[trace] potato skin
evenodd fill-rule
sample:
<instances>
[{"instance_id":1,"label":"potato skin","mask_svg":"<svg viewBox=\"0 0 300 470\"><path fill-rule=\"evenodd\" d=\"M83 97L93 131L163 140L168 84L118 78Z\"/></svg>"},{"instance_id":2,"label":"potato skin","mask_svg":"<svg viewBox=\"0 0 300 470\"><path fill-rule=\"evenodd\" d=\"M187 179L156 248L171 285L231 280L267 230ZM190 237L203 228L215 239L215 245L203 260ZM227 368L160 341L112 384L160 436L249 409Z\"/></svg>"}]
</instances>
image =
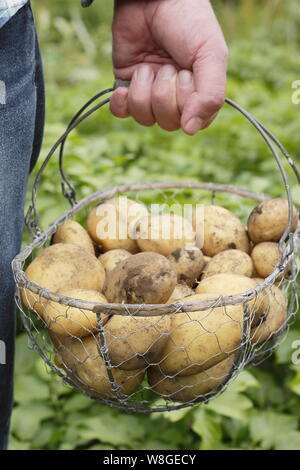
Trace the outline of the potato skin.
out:
<instances>
[{"instance_id":1,"label":"potato skin","mask_svg":"<svg viewBox=\"0 0 300 470\"><path fill-rule=\"evenodd\" d=\"M119 262L124 260L128 258L132 254L127 251L128 250L120 249L112 249L114 250L110 250L103 254L99 256L99 260L104 267L106 272L107 273L111 271L116 267Z\"/></svg>"},{"instance_id":2,"label":"potato skin","mask_svg":"<svg viewBox=\"0 0 300 470\"><path fill-rule=\"evenodd\" d=\"M250 247L248 236L242 222L230 211L222 207L214 205L209 205L204 207L204 235L203 246L201 248L204 255L212 257L222 251L230 249L237 249L249 253ZM196 211L193 212L194 227L195 229Z\"/></svg>"},{"instance_id":3,"label":"potato skin","mask_svg":"<svg viewBox=\"0 0 300 470\"><path fill-rule=\"evenodd\" d=\"M245 276L229 273L220 273L202 280L198 285L196 289L196 293L199 294L230 295L236 295L255 288L257 284L254 280ZM253 316L253 325L257 324L261 317L265 313L261 295L259 295L248 302L249 311Z\"/></svg>"},{"instance_id":4,"label":"potato skin","mask_svg":"<svg viewBox=\"0 0 300 470\"><path fill-rule=\"evenodd\" d=\"M177 273L179 283L182 282L186 283L188 286L192 287L196 282L199 278L202 271L204 267L205 262L201 250L197 247L191 247L189 248L179 248L173 252L167 257L169 261L173 264Z\"/></svg>"},{"instance_id":5,"label":"potato skin","mask_svg":"<svg viewBox=\"0 0 300 470\"><path fill-rule=\"evenodd\" d=\"M204 258L205 266L211 261L212 257L204 255L203 258Z\"/></svg>"},{"instance_id":6,"label":"potato skin","mask_svg":"<svg viewBox=\"0 0 300 470\"><path fill-rule=\"evenodd\" d=\"M274 271L275 267L281 260L281 256L279 248L277 242L261 242L254 247L252 251L251 255L256 272L258 277L265 278L269 276ZM290 269L288 265L284 274L278 277L278 279L282 279L284 276L288 276Z\"/></svg>"},{"instance_id":7,"label":"potato skin","mask_svg":"<svg viewBox=\"0 0 300 470\"><path fill-rule=\"evenodd\" d=\"M143 368L154 362L161 352L167 341L171 322L171 315L139 317L135 316L131 316L113 315L106 324L104 328L104 333L109 357L112 365L118 367L123 370L131 370Z\"/></svg>"},{"instance_id":8,"label":"potato skin","mask_svg":"<svg viewBox=\"0 0 300 470\"><path fill-rule=\"evenodd\" d=\"M56 362L58 366L63 368L72 379L77 386L91 395L98 398L113 398L116 396L111 387L104 361L100 356L97 337L92 335L82 338L66 338L55 341L58 352ZM142 382L145 372L144 370L140 370L124 371L113 367L112 374L116 383L119 387L119 392L125 395L129 395L135 391Z\"/></svg>"},{"instance_id":9,"label":"potato skin","mask_svg":"<svg viewBox=\"0 0 300 470\"><path fill-rule=\"evenodd\" d=\"M180 302L184 297L187 297L193 295L194 293L193 289L192 289L188 286L185 284L177 284L174 289L171 295L167 301L166 303L168 304Z\"/></svg>"},{"instance_id":10,"label":"potato skin","mask_svg":"<svg viewBox=\"0 0 300 470\"><path fill-rule=\"evenodd\" d=\"M234 250L226 250L221 252L216 255L209 261L204 270L203 275L203 279L220 273L227 273L225 272L241 275L248 277L252 277L253 273L253 263L251 257L246 253L242 251L232 249Z\"/></svg>"},{"instance_id":11,"label":"potato skin","mask_svg":"<svg viewBox=\"0 0 300 470\"><path fill-rule=\"evenodd\" d=\"M101 291L105 281L105 272L103 267L97 258L82 248L76 245L63 243L57 243L46 248L34 259L25 271L26 276L32 281L43 287L55 292L63 288L74 289L83 289ZM22 301L24 305L42 315L46 299L41 298L27 289L22 289Z\"/></svg>"},{"instance_id":12,"label":"potato skin","mask_svg":"<svg viewBox=\"0 0 300 470\"><path fill-rule=\"evenodd\" d=\"M60 225L57 230L53 237L52 242L53 244L58 243L68 243L72 244L77 245L83 248L88 252L93 255L95 255L95 251L93 243L88 233L80 224L75 221L71 220L67 220Z\"/></svg>"},{"instance_id":13,"label":"potato skin","mask_svg":"<svg viewBox=\"0 0 300 470\"><path fill-rule=\"evenodd\" d=\"M253 345L258 346L273 338L276 334L280 332L287 319L288 313L288 309L287 300L281 290L277 286L273 285L270 287L266 288L266 294L263 301L266 314L262 319L259 325L251 329L251 341Z\"/></svg>"},{"instance_id":14,"label":"potato skin","mask_svg":"<svg viewBox=\"0 0 300 470\"><path fill-rule=\"evenodd\" d=\"M137 253L139 250L136 240L131 237L131 230L138 219L148 214L147 208L142 204L123 197L117 197L106 201L103 203L92 209L88 217L87 224L88 231L93 240L101 247L104 252L114 249L123 249L128 251L131 253ZM104 237L100 234L98 229L106 219L112 230L112 226L116 229L116 233L113 233L113 237L109 238L108 236Z\"/></svg>"},{"instance_id":15,"label":"potato skin","mask_svg":"<svg viewBox=\"0 0 300 470\"><path fill-rule=\"evenodd\" d=\"M188 376L178 376L168 377L163 374L159 366L152 366L147 370L148 382L154 392L168 400L183 403L191 402L214 390L225 381L233 366L235 356L234 354L210 368L200 373Z\"/></svg>"},{"instance_id":16,"label":"potato skin","mask_svg":"<svg viewBox=\"0 0 300 470\"><path fill-rule=\"evenodd\" d=\"M212 294L233 295L237 294L242 293L255 287L256 283L254 280L242 275L235 274L231 273L219 273L212 276L206 278L201 281L198 285L196 289L196 294Z\"/></svg>"},{"instance_id":17,"label":"potato skin","mask_svg":"<svg viewBox=\"0 0 300 470\"><path fill-rule=\"evenodd\" d=\"M224 307L217 307L207 310L185 313L177 313L171 316L171 328L169 338L159 358L158 364L164 374L169 375L187 376L197 374L215 365L232 354L239 348L242 336L243 324L243 310L242 306L226 306L226 310ZM194 302L204 300L209 300L214 299L214 295L193 295L193 296L182 299L182 303Z\"/></svg>"},{"instance_id":18,"label":"potato skin","mask_svg":"<svg viewBox=\"0 0 300 470\"><path fill-rule=\"evenodd\" d=\"M288 220L288 201L281 198L274 198L263 202L253 209L248 219L248 230L249 236L254 243L258 243L266 241L278 241L283 234L287 226ZM291 231L293 232L296 230L298 222L298 210L293 206L293 214Z\"/></svg>"},{"instance_id":19,"label":"potato skin","mask_svg":"<svg viewBox=\"0 0 300 470\"><path fill-rule=\"evenodd\" d=\"M155 252L165 256L169 255L176 250L184 247L195 246L196 242L196 237L191 223L186 219L178 215L165 213L167 214L155 214L149 215L140 219L137 225L137 230L139 234L137 241L140 250L146 252Z\"/></svg>"},{"instance_id":20,"label":"potato skin","mask_svg":"<svg viewBox=\"0 0 300 470\"><path fill-rule=\"evenodd\" d=\"M114 270L108 273L104 290L104 294L110 302L134 304L162 304L167 301L174 289L177 282L177 274L171 263L163 256L157 253L144 252L134 255L119 263Z\"/></svg>"},{"instance_id":21,"label":"potato skin","mask_svg":"<svg viewBox=\"0 0 300 470\"><path fill-rule=\"evenodd\" d=\"M49 329L54 333L62 337L71 336L81 337L89 335L93 333L97 330L97 315L91 311L63 305L56 302L49 301L45 303L45 307L42 313L42 316ZM80 289L63 289L58 292L65 296L97 303L106 303L107 301L105 297L97 291ZM102 314L102 320L105 325L108 318L106 314Z\"/></svg>"}]
</instances>

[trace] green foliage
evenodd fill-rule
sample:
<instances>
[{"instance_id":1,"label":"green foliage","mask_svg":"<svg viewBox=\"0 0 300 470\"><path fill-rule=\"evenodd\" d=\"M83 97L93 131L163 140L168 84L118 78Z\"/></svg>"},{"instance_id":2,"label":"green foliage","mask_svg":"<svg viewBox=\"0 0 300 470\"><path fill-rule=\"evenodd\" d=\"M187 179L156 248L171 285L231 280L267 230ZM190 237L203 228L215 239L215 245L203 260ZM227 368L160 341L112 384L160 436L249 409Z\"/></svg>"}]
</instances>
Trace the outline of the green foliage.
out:
<instances>
[{"instance_id":1,"label":"green foliage","mask_svg":"<svg viewBox=\"0 0 300 470\"><path fill-rule=\"evenodd\" d=\"M282 441L283 436L287 436L290 432L294 432L297 428L298 424L297 418L293 416L279 413L275 413L271 411L267 411L250 418L250 434L254 443L260 443L263 449L268 449L277 448L278 442Z\"/></svg>"},{"instance_id":2,"label":"green foliage","mask_svg":"<svg viewBox=\"0 0 300 470\"><path fill-rule=\"evenodd\" d=\"M15 408L11 428L12 436L10 444L11 449L119 449L174 449L207 450L227 448L246 449L252 448L273 449L291 448L299 443L298 419L300 407L300 399L292 390L284 389L280 384L280 378L276 381L273 376L254 368L241 372L237 379L231 383L224 393L206 405L170 412L142 415L126 414L99 404L61 384L60 379L52 375L39 357L27 348L27 337L21 333L17 339Z\"/></svg>"},{"instance_id":3,"label":"green foliage","mask_svg":"<svg viewBox=\"0 0 300 470\"><path fill-rule=\"evenodd\" d=\"M273 356L260 366L247 369L217 398L208 404L174 412L149 415L129 415L100 405L64 386L58 378L53 376L36 353L28 349L25 334L19 334L17 341L15 404L12 423L10 449L300 449L300 369L291 362L293 341L300 339L299 319ZM106 110L102 110L72 134L66 148L66 170L77 188L79 198L103 187L129 182L168 180L207 181L230 184L278 196L285 194L277 167L263 141L235 111L225 106L213 126L197 137L189 138L178 131L169 135L155 127L148 129L140 127L130 120L117 120ZM280 138L296 161L300 161L297 107L291 103L292 82L298 78L299 12L297 0L286 2L244 0L239 2L215 2L226 36L230 41L230 57L228 95L250 111ZM71 0L62 2L35 0L33 6L36 16L44 59L47 93L47 120L42 159L64 129L74 112L90 97L113 82L110 59L110 34L111 2L97 1L91 9L82 10ZM37 199L44 228L68 207L60 193L57 160L55 156L47 168ZM233 201L235 212L244 217L250 208ZM300 205L300 191L291 177L294 200ZM25 234L24 244L30 239Z\"/></svg>"}]
</instances>

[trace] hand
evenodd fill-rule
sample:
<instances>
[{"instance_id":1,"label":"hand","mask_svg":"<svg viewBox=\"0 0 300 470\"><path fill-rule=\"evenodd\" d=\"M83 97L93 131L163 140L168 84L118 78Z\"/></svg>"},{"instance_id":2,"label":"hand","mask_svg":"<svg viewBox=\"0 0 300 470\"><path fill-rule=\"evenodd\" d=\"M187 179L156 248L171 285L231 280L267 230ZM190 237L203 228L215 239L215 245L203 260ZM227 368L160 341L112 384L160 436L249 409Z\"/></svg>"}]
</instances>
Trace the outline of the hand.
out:
<instances>
[{"instance_id":1,"label":"hand","mask_svg":"<svg viewBox=\"0 0 300 470\"><path fill-rule=\"evenodd\" d=\"M157 122L161 128L171 132L181 128L188 134L193 135L198 131L207 127L213 120L224 102L226 86L227 56L227 47L220 27L208 0L116 0L114 19L112 27L113 35L113 60L115 77L125 80L131 80L130 89L121 87L114 92L111 102L111 111L116 117L124 118L130 115L141 125L150 126Z\"/></svg>"}]
</instances>

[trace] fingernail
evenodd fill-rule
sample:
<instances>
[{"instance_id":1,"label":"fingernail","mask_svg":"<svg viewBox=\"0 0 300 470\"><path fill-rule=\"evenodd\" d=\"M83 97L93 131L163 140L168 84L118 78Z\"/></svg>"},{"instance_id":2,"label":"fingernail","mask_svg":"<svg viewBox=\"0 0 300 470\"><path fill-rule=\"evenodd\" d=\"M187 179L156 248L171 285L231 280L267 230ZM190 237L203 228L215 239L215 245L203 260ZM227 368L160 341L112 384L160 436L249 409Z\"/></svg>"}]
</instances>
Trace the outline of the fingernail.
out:
<instances>
[{"instance_id":1,"label":"fingernail","mask_svg":"<svg viewBox=\"0 0 300 470\"><path fill-rule=\"evenodd\" d=\"M197 133L202 127L203 123L203 120L197 117L195 118L190 119L184 128L185 132L191 135L193 135Z\"/></svg>"},{"instance_id":2,"label":"fingernail","mask_svg":"<svg viewBox=\"0 0 300 470\"><path fill-rule=\"evenodd\" d=\"M141 65L139 68L138 66L136 78L139 83L148 83L151 78L153 72L151 67L147 65Z\"/></svg>"},{"instance_id":3,"label":"fingernail","mask_svg":"<svg viewBox=\"0 0 300 470\"><path fill-rule=\"evenodd\" d=\"M164 80L168 80L172 78L176 73L176 69L171 65L165 65L161 67L158 73L159 73L159 78Z\"/></svg>"},{"instance_id":4,"label":"fingernail","mask_svg":"<svg viewBox=\"0 0 300 470\"><path fill-rule=\"evenodd\" d=\"M183 87L190 86L193 80L193 77L191 72L187 70L181 70L178 75L179 84Z\"/></svg>"}]
</instances>

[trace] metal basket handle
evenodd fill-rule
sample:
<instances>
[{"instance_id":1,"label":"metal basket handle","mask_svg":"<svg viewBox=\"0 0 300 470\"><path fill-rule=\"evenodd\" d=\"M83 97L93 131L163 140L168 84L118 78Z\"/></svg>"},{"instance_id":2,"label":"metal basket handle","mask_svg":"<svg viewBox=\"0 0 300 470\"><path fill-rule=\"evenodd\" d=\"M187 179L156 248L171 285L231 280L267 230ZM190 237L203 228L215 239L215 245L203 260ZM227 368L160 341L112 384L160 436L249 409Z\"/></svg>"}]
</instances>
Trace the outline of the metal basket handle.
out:
<instances>
[{"instance_id":1,"label":"metal basket handle","mask_svg":"<svg viewBox=\"0 0 300 470\"><path fill-rule=\"evenodd\" d=\"M84 104L71 120L66 130L56 142L50 150L36 175L32 188L31 203L25 217L25 223L29 232L33 238L41 234L42 231L39 225L39 214L37 206L37 194L43 173L51 158L59 147L59 168L61 179L62 194L66 197L72 206L77 204L75 188L66 175L63 165L65 143L70 133L83 121L110 101L110 97L104 99L97 104L90 108L93 103L107 94L112 92L119 87L130 87L130 81L116 80L114 87L106 89L98 93ZM280 171L287 196L289 210L287 227L279 242L281 244L287 239L290 233L292 224L292 208L293 204L289 182L280 157L278 151L285 157L292 169L300 185L300 174L294 162L284 147L272 133L249 113L239 105L227 97L224 101L243 115L256 129L265 141L276 161Z\"/></svg>"}]
</instances>

